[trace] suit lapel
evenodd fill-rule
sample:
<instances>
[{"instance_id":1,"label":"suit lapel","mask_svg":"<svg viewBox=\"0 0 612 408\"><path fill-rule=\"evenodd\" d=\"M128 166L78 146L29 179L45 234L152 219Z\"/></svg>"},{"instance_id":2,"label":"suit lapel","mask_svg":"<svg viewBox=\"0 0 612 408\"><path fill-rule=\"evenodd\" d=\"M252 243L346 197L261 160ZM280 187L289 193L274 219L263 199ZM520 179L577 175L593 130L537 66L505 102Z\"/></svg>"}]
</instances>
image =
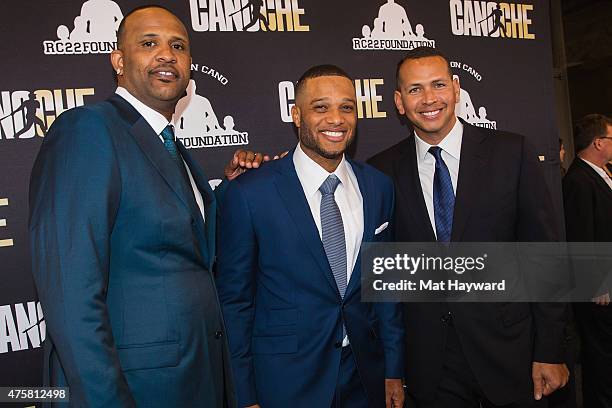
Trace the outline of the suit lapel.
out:
<instances>
[{"instance_id":1,"label":"suit lapel","mask_svg":"<svg viewBox=\"0 0 612 408\"><path fill-rule=\"evenodd\" d=\"M399 160L396 161L394 167L394 179L396 180L398 193L402 196L398 198L398 202L406 202L407 205L403 205L403 210L410 212L414 222L414 226L395 226L395 228L416 228L426 234L429 241L435 241L436 239L430 220L421 186L417 162L417 158L414 134L409 137L405 152L401 152Z\"/></svg>"},{"instance_id":2,"label":"suit lapel","mask_svg":"<svg viewBox=\"0 0 612 408\"><path fill-rule=\"evenodd\" d=\"M335 292L340 296L339 292L325 253L318 229L312 216L311 211L293 164L293 152L281 160L279 164L281 174L275 181L276 186L289 214L297 226L297 230L305 243L314 260L330 285L334 288Z\"/></svg>"},{"instance_id":3,"label":"suit lapel","mask_svg":"<svg viewBox=\"0 0 612 408\"><path fill-rule=\"evenodd\" d=\"M181 142L177 140L177 146L194 179L196 186L202 195L205 209L205 216L206 222L204 223L201 216L199 208L195 201L191 200L192 204L196 204L191 210L197 212L194 216L199 233L205 236L206 239L199 239L201 250L208 255L209 270L211 270L215 254L215 243L216 239L215 232L217 203L213 191L208 182L208 179L202 171L200 167L195 161Z\"/></svg>"},{"instance_id":4,"label":"suit lapel","mask_svg":"<svg viewBox=\"0 0 612 408\"><path fill-rule=\"evenodd\" d=\"M482 141L485 139L486 135L473 126L464 124L459 170L451 236L451 241L459 241L470 217L472 207L469 203L473 203L483 185L482 180L482 174L487 163L488 153L487 149Z\"/></svg>"},{"instance_id":5,"label":"suit lapel","mask_svg":"<svg viewBox=\"0 0 612 408\"><path fill-rule=\"evenodd\" d=\"M356 176L363 203L363 221L364 227L362 239L361 243L373 241L375 224L375 218L373 212L373 206L370 200L372 197L371 191L372 187L365 176L362 165L346 158ZM361 250L359 250L355 264L352 271L345 295L345 299L347 299L349 295L360 287L361 273Z\"/></svg>"},{"instance_id":6,"label":"suit lapel","mask_svg":"<svg viewBox=\"0 0 612 408\"><path fill-rule=\"evenodd\" d=\"M589 177L591 177L602 192L612 198L612 190L608 184L602 179L601 175L596 172L591 166L578 157L576 157L575 160L577 165L582 168Z\"/></svg>"},{"instance_id":7,"label":"suit lapel","mask_svg":"<svg viewBox=\"0 0 612 408\"><path fill-rule=\"evenodd\" d=\"M130 104L118 95L114 95L108 99L119 111L122 116L131 124L130 133L144 154L164 180L190 212L195 221L198 232L201 234L199 242L205 242L206 233L201 215L193 197L193 192L190 187L186 182L182 173L165 148L159 139L159 137L153 130L148 123ZM205 246L202 254L205 258L205 263L209 265L208 252ZM190 165L190 170L197 166Z\"/></svg>"}]
</instances>

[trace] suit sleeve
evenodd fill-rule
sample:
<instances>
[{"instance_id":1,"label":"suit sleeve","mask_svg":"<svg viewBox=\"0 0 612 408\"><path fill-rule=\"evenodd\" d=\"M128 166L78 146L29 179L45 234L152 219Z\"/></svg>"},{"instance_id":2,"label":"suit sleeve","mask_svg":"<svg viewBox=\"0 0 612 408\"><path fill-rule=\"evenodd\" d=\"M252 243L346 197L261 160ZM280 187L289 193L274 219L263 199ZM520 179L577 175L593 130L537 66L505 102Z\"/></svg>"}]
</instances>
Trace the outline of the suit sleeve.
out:
<instances>
[{"instance_id":1,"label":"suit sleeve","mask_svg":"<svg viewBox=\"0 0 612 408\"><path fill-rule=\"evenodd\" d=\"M547 187L542 165L538 160L536 152L530 144L523 138L521 171L519 185L519 221L517 227L517 242L551 242L560 241L561 237L562 226L557 226L551 210L553 206L553 197ZM535 333L533 361L548 363L560 363L564 360L565 352L565 330L568 322L567 307L565 303L539 302L530 304L535 325ZM557 198L562 201L562 196Z\"/></svg>"},{"instance_id":2,"label":"suit sleeve","mask_svg":"<svg viewBox=\"0 0 612 408\"><path fill-rule=\"evenodd\" d=\"M403 309L401 304L397 302L376 302L374 305L380 324L380 336L383 344L385 357L385 378L392 379L400 379L404 377L405 343L404 337L405 331L403 321ZM385 196L390 198L387 200L386 217L389 223L389 227L381 233L380 242L392 242L394 194L392 182L389 179L385 186Z\"/></svg>"},{"instance_id":3,"label":"suit sleeve","mask_svg":"<svg viewBox=\"0 0 612 408\"><path fill-rule=\"evenodd\" d=\"M104 406L131 407L135 405L121 368L111 329L105 298L109 279L110 239L120 194L120 176L111 139L102 118L94 112L83 109L74 109L63 114L56 121L44 141L34 166L30 184L30 234L34 279L44 311L48 336L53 343L70 387L72 404L76 406Z\"/></svg>"},{"instance_id":4,"label":"suit sleeve","mask_svg":"<svg viewBox=\"0 0 612 408\"><path fill-rule=\"evenodd\" d=\"M224 197L219 226L219 243L217 281L217 287L223 311L231 356L231 362L237 397L238 406L242 407L257 404L255 377L251 344L255 311L254 306L256 290L258 247L247 200L243 188L237 179L228 184Z\"/></svg>"}]
</instances>

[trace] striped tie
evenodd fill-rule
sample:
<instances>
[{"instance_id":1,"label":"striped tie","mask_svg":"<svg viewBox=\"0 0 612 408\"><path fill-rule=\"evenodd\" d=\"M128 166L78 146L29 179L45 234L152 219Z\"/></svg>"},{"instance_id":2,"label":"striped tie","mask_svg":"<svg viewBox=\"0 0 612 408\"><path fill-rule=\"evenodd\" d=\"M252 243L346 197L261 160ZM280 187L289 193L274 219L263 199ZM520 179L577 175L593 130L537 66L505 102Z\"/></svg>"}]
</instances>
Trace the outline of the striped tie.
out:
<instances>
[{"instance_id":1,"label":"striped tie","mask_svg":"<svg viewBox=\"0 0 612 408\"><path fill-rule=\"evenodd\" d=\"M429 148L429 153L433 155L436 161L434 174L433 193L434 214L437 242L450 242L452 229L455 198L452 182L449 170L441 156L442 149L436 145Z\"/></svg>"}]
</instances>

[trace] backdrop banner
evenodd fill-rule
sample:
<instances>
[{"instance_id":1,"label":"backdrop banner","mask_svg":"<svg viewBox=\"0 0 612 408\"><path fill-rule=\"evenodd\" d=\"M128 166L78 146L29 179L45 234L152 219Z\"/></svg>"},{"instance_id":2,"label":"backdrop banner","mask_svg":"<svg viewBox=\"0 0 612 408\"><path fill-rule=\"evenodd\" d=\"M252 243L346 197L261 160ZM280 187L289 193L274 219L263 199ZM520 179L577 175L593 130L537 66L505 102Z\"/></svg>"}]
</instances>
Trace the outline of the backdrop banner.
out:
<instances>
[{"instance_id":1,"label":"backdrop banner","mask_svg":"<svg viewBox=\"0 0 612 408\"><path fill-rule=\"evenodd\" d=\"M409 50L422 45L438 48L448 56L461 85L461 100L457 107L459 116L473 125L525 134L535 145L543 165L547 168L549 186L555 194L559 193L558 133L553 108L553 80L549 4L547 0L489 1L451 0L344 0L326 1L304 0L181 0L156 2L173 10L185 23L192 42L192 77L185 97L178 104L175 120L177 135L209 175L214 186L221 179L224 165L238 147L278 155L298 142L290 115L296 79L310 66L327 63L342 66L355 80L359 115L357 140L350 153L362 161L408 136L411 130L393 106L396 63ZM70 108L103 100L113 93L116 86L108 55L116 46L116 29L124 14L148 1L116 0L53 0L8 2L2 4L0 31L5 39L0 45L0 54L5 56L0 84L0 386L36 386L42 383L42 343L45 337L44 311L39 305L30 270L31 263L28 239L28 187L31 168L47 129L60 114Z\"/></svg>"}]
</instances>

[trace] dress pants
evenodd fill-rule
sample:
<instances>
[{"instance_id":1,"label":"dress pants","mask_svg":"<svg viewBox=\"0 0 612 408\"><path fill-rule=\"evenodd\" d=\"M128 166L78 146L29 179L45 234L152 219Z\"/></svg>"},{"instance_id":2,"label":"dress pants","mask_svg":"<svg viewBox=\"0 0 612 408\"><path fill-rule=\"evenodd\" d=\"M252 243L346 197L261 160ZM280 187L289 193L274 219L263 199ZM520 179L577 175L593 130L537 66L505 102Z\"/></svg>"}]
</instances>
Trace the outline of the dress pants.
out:
<instances>
[{"instance_id":1,"label":"dress pants","mask_svg":"<svg viewBox=\"0 0 612 408\"><path fill-rule=\"evenodd\" d=\"M575 304L576 320L581 338L582 385L584 408L612 408L612 306L601 306L591 303L581 303Z\"/></svg>"},{"instance_id":2,"label":"dress pants","mask_svg":"<svg viewBox=\"0 0 612 408\"><path fill-rule=\"evenodd\" d=\"M498 406L487 400L474 375L464 354L452 321L447 322L446 336L445 359L442 376L438 385L437 391L434 399L429 401L421 400L413 400L414 407L407 403L406 408L547 408L546 399L535 401L532 395L525 396L522 400L508 405Z\"/></svg>"},{"instance_id":3,"label":"dress pants","mask_svg":"<svg viewBox=\"0 0 612 408\"><path fill-rule=\"evenodd\" d=\"M331 408L367 408L369 407L365 391L359 376L354 356L350 345L342 348L338 380L336 387L336 391L332 403ZM381 401L381 405L384 406L384 401Z\"/></svg>"}]
</instances>

